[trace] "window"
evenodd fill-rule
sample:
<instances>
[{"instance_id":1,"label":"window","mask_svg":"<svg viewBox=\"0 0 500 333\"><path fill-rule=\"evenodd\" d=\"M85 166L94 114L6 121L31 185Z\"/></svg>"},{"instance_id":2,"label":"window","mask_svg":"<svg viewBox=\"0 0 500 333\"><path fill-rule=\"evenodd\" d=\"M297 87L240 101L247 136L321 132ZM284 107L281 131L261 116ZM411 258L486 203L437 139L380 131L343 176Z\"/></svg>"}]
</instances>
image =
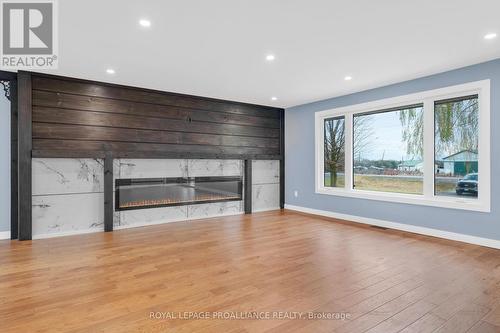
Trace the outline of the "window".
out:
<instances>
[{"instance_id":1,"label":"window","mask_svg":"<svg viewBox=\"0 0 500 333\"><path fill-rule=\"evenodd\" d=\"M439 101L435 102L434 120L435 136L435 194L449 196L468 196L476 199L478 195L478 152L479 118L478 95L472 96L449 100Z\"/></svg>"},{"instance_id":2,"label":"window","mask_svg":"<svg viewBox=\"0 0 500 333\"><path fill-rule=\"evenodd\" d=\"M386 201L482 211L490 211L490 127L489 123L490 81L486 80L461 85L320 112L316 112L316 193Z\"/></svg>"},{"instance_id":3,"label":"window","mask_svg":"<svg viewBox=\"0 0 500 333\"><path fill-rule=\"evenodd\" d=\"M353 187L358 190L362 190L417 194L423 194L423 167L422 158L423 136L423 104L407 106L391 110L357 114L353 115L353 148L354 166L353 170L354 178Z\"/></svg>"},{"instance_id":4,"label":"window","mask_svg":"<svg viewBox=\"0 0 500 333\"><path fill-rule=\"evenodd\" d=\"M324 120L324 187L345 187L345 176L344 172L345 164L345 118L343 117L329 118Z\"/></svg>"}]
</instances>

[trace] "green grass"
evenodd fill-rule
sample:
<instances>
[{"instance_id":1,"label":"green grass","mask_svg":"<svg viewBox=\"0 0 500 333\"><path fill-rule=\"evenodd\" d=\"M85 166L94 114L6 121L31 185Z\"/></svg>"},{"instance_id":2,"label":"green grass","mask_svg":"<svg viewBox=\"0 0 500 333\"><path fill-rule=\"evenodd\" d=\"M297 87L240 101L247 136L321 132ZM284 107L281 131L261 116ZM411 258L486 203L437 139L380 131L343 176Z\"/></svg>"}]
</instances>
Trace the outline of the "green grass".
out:
<instances>
[{"instance_id":1,"label":"green grass","mask_svg":"<svg viewBox=\"0 0 500 333\"><path fill-rule=\"evenodd\" d=\"M366 175L354 175L354 182L355 188L360 190L377 191L410 194L423 194L423 180L416 178L390 177L381 177Z\"/></svg>"},{"instance_id":2,"label":"green grass","mask_svg":"<svg viewBox=\"0 0 500 333\"><path fill-rule=\"evenodd\" d=\"M335 187L345 187L345 178L343 175L339 175L337 179L337 186ZM324 180L324 186L327 187L332 187L331 180L332 182L330 175L325 175Z\"/></svg>"},{"instance_id":3,"label":"green grass","mask_svg":"<svg viewBox=\"0 0 500 333\"><path fill-rule=\"evenodd\" d=\"M423 194L423 179L415 178L408 178L393 176L395 177L382 177L371 175L355 175L354 180L355 188L361 190L387 192L410 194ZM455 194L455 183L451 182L437 182L436 183L436 194ZM337 181L337 187L345 187L345 179L343 175L339 175ZM328 174L324 176L325 187L331 187L331 178Z\"/></svg>"},{"instance_id":4,"label":"green grass","mask_svg":"<svg viewBox=\"0 0 500 333\"><path fill-rule=\"evenodd\" d=\"M450 194L450 193L454 194L456 193L455 190L456 185L455 183L445 182L441 182L437 181L435 182L436 188L436 194Z\"/></svg>"}]
</instances>

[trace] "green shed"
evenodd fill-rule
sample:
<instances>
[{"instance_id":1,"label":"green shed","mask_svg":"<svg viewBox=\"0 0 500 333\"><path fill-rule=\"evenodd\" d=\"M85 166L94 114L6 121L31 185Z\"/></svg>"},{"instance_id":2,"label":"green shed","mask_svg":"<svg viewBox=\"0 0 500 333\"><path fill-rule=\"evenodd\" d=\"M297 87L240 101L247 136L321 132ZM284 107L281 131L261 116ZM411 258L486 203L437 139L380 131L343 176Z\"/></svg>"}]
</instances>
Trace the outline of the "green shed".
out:
<instances>
[{"instance_id":1,"label":"green shed","mask_svg":"<svg viewBox=\"0 0 500 333\"><path fill-rule=\"evenodd\" d=\"M465 150L448 156L443 158L444 173L449 174L455 176L463 176L469 173L478 173L478 155L476 151Z\"/></svg>"}]
</instances>

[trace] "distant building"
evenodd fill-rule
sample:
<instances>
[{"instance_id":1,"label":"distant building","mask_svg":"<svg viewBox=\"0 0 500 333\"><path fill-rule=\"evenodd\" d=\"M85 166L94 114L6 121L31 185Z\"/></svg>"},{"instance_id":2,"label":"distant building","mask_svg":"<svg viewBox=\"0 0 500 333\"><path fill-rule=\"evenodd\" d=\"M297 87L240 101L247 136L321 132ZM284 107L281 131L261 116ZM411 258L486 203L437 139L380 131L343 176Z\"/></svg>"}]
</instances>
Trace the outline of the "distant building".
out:
<instances>
[{"instance_id":1,"label":"distant building","mask_svg":"<svg viewBox=\"0 0 500 333\"><path fill-rule=\"evenodd\" d=\"M470 173L478 173L478 153L473 151L465 150L460 152L450 155L446 157L442 158L443 166L443 173L455 176L463 176Z\"/></svg>"},{"instance_id":2,"label":"distant building","mask_svg":"<svg viewBox=\"0 0 500 333\"><path fill-rule=\"evenodd\" d=\"M404 161L398 165L398 169L399 171L410 172L416 171L423 172L423 162L420 160L407 160L409 161Z\"/></svg>"}]
</instances>

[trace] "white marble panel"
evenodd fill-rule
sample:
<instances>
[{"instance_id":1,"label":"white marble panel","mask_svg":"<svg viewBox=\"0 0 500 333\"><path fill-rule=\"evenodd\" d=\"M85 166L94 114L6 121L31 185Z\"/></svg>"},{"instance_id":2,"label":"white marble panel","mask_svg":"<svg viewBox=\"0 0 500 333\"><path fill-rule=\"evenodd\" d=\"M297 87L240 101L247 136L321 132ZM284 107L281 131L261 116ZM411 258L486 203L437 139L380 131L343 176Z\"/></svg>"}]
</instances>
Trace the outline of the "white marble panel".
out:
<instances>
[{"instance_id":1,"label":"white marble panel","mask_svg":"<svg viewBox=\"0 0 500 333\"><path fill-rule=\"evenodd\" d=\"M173 177L187 177L187 163L185 159L119 159L119 171L118 173L119 177L115 176L115 178L150 178Z\"/></svg>"},{"instance_id":2,"label":"white marble panel","mask_svg":"<svg viewBox=\"0 0 500 333\"><path fill-rule=\"evenodd\" d=\"M32 218L33 218L33 237L48 235L60 235L80 233L94 230L97 231L103 230L104 212L103 203L104 197L103 193L86 193L82 194L71 194L38 196L33 196Z\"/></svg>"},{"instance_id":3,"label":"white marble panel","mask_svg":"<svg viewBox=\"0 0 500 333\"><path fill-rule=\"evenodd\" d=\"M124 211L119 212L120 216L119 227L140 226L157 224L185 220L187 219L187 206L174 206L172 207L165 207L149 209L144 209Z\"/></svg>"},{"instance_id":4,"label":"white marble panel","mask_svg":"<svg viewBox=\"0 0 500 333\"><path fill-rule=\"evenodd\" d=\"M279 209L280 189L279 184L261 184L257 185L252 185L252 211L256 212L266 210Z\"/></svg>"},{"instance_id":5,"label":"white marble panel","mask_svg":"<svg viewBox=\"0 0 500 333\"><path fill-rule=\"evenodd\" d=\"M61 235L103 230L103 161L91 159L33 159L33 237L49 235ZM243 161L237 160L133 159L116 159L113 166L115 179L122 178L190 177L203 176L243 176ZM118 228L123 228L210 217L243 213L243 201L216 203L114 212L114 225ZM255 161L253 166L254 170L254 178L258 183L253 185L253 210L275 209L279 207L279 161Z\"/></svg>"},{"instance_id":6,"label":"white marble panel","mask_svg":"<svg viewBox=\"0 0 500 333\"><path fill-rule=\"evenodd\" d=\"M227 201L229 202L209 203L205 204L189 205L188 208L188 219L195 219L213 217L227 215L233 215L237 214L242 213L243 209L242 201Z\"/></svg>"},{"instance_id":7,"label":"white marble panel","mask_svg":"<svg viewBox=\"0 0 500 333\"><path fill-rule=\"evenodd\" d=\"M241 176L243 171L242 164L242 160L224 160L202 159L192 159L188 161L188 176L191 177L216 176Z\"/></svg>"},{"instance_id":8,"label":"white marble panel","mask_svg":"<svg viewBox=\"0 0 500 333\"><path fill-rule=\"evenodd\" d=\"M121 224L121 213L118 211L114 211L113 214L113 226L115 227L119 227Z\"/></svg>"},{"instance_id":9,"label":"white marble panel","mask_svg":"<svg viewBox=\"0 0 500 333\"><path fill-rule=\"evenodd\" d=\"M80 193L103 192L103 159L79 159L57 158L34 158L32 161L32 171L33 183L32 191L33 195L61 194Z\"/></svg>"},{"instance_id":10,"label":"white marble panel","mask_svg":"<svg viewBox=\"0 0 500 333\"><path fill-rule=\"evenodd\" d=\"M121 174L120 166L121 164L121 159L114 159L113 162L113 191L115 191L115 180L121 178L120 174Z\"/></svg>"},{"instance_id":11,"label":"white marble panel","mask_svg":"<svg viewBox=\"0 0 500 333\"><path fill-rule=\"evenodd\" d=\"M280 173L280 160L252 160L252 184L275 184L279 183Z\"/></svg>"}]
</instances>

